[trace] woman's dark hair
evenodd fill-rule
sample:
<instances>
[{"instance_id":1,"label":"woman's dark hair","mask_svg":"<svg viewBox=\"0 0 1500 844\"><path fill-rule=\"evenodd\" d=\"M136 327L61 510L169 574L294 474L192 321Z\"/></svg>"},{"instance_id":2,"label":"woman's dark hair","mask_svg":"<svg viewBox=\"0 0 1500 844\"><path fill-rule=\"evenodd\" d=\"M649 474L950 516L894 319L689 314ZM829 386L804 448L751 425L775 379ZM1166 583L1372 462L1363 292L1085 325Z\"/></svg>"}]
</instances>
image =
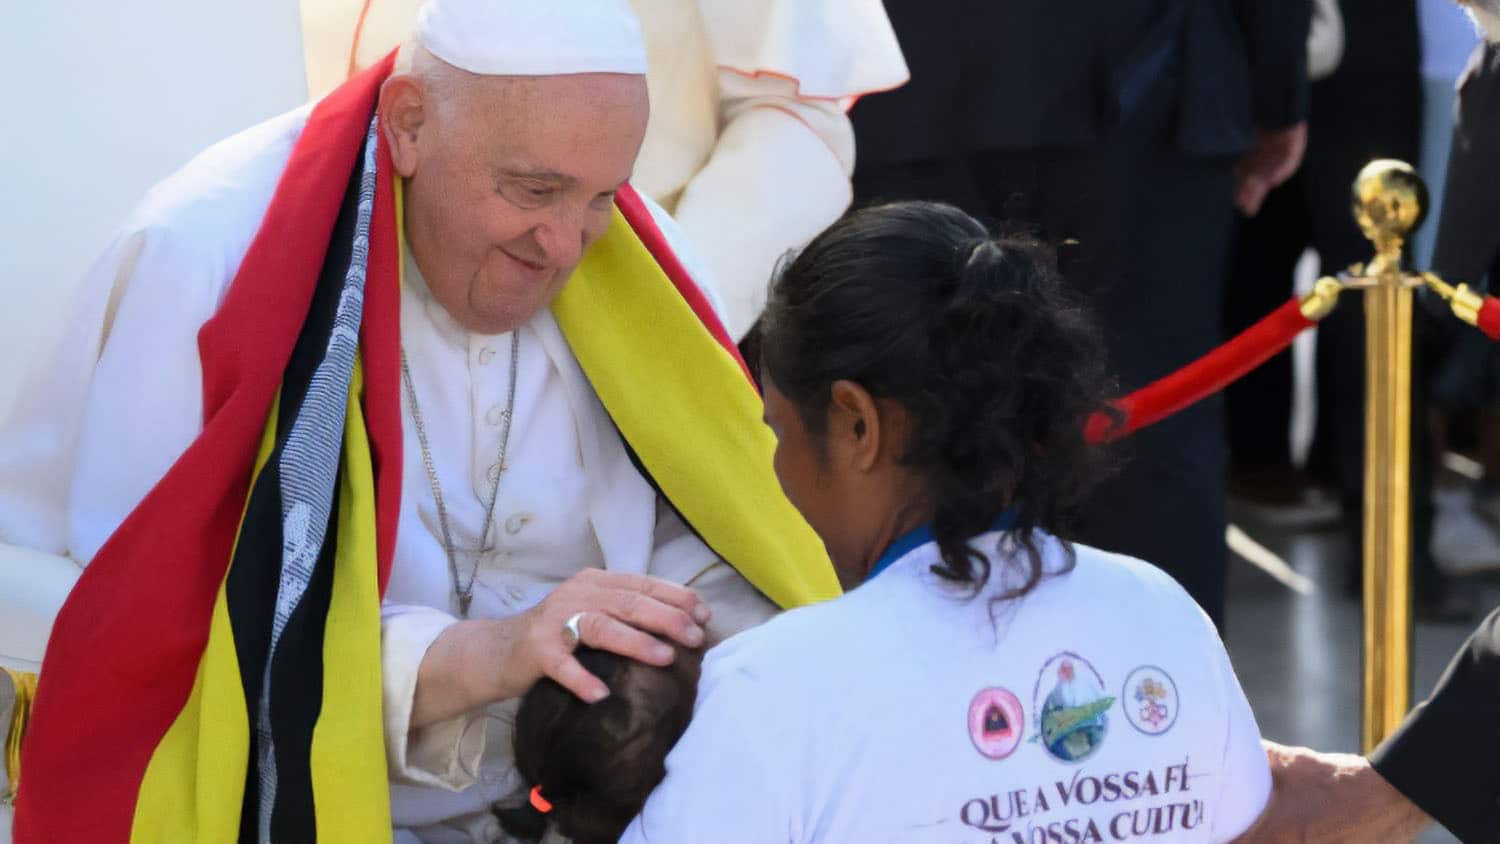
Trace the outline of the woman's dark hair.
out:
<instances>
[{"instance_id":1,"label":"woman's dark hair","mask_svg":"<svg viewBox=\"0 0 1500 844\"><path fill-rule=\"evenodd\" d=\"M897 401L913 419L901 461L926 479L934 535L943 559L932 570L941 577L979 589L990 577L988 559L970 546L972 538L987 531L1007 508L1015 508L1012 536L1027 552L1029 568L1021 585L1001 597L1022 595L1040 582L1043 562L1032 531L1039 528L1065 539L1072 519L1103 468L1100 451L1085 440L1084 423L1094 412L1110 412L1105 398L1112 393L1101 335L1087 313L1064 286L1052 249L1025 236L992 237L983 225L955 207L929 202L903 202L863 208L840 219L779 270L760 319L759 354L764 377L792 402L815 441L822 441L834 381L855 381L874 397Z\"/></svg>"},{"instance_id":2,"label":"woman's dark hair","mask_svg":"<svg viewBox=\"0 0 1500 844\"><path fill-rule=\"evenodd\" d=\"M523 699L513 729L513 743L516 767L529 786L537 786L553 809L545 815L528 803L513 809L494 810L508 835L524 840L541 840L549 822L576 844L614 844L665 775L665 758L687 727L691 717L701 664L701 652L678 648L672 665L657 668L594 648L580 647L575 655L583 666L606 683L612 693L601 702L589 705L548 677L536 683Z\"/></svg>"}]
</instances>

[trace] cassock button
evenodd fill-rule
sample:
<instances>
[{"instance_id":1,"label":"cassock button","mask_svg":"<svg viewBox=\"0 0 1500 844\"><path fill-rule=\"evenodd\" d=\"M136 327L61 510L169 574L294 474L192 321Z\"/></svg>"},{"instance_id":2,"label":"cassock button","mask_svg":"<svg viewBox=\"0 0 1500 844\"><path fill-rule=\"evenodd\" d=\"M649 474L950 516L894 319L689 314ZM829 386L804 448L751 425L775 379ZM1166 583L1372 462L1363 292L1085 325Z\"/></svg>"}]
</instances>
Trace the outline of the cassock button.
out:
<instances>
[{"instance_id":1,"label":"cassock button","mask_svg":"<svg viewBox=\"0 0 1500 844\"><path fill-rule=\"evenodd\" d=\"M504 420L507 411L502 407L497 405L490 408L486 415L486 421L491 426L499 426Z\"/></svg>"},{"instance_id":2,"label":"cassock button","mask_svg":"<svg viewBox=\"0 0 1500 844\"><path fill-rule=\"evenodd\" d=\"M493 359L495 352L493 348L486 346L479 351L478 360L481 365L486 365Z\"/></svg>"},{"instance_id":3,"label":"cassock button","mask_svg":"<svg viewBox=\"0 0 1500 844\"><path fill-rule=\"evenodd\" d=\"M518 513L509 517L505 523L505 527L508 533L512 535L518 534L532 519L532 515L525 513Z\"/></svg>"}]
</instances>

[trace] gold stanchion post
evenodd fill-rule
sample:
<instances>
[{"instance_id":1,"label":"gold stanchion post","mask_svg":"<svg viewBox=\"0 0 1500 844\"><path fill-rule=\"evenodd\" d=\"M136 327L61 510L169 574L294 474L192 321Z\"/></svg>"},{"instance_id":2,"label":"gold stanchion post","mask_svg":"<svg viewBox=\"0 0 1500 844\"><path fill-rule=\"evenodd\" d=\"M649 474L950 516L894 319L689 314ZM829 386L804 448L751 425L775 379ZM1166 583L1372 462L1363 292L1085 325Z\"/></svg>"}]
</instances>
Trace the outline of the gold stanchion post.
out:
<instances>
[{"instance_id":1,"label":"gold stanchion post","mask_svg":"<svg viewBox=\"0 0 1500 844\"><path fill-rule=\"evenodd\" d=\"M1362 745L1367 753L1398 726L1409 705L1411 666L1411 358L1413 323L1413 288L1423 281L1402 271L1401 252L1408 236L1422 221L1427 203L1426 187L1409 164L1381 159L1364 167L1353 186L1353 213L1363 233L1373 242L1376 255L1366 268L1355 267L1347 285L1365 288L1366 362L1366 400L1363 555L1364 623Z\"/></svg>"},{"instance_id":2,"label":"gold stanchion post","mask_svg":"<svg viewBox=\"0 0 1500 844\"><path fill-rule=\"evenodd\" d=\"M19 781L20 750L30 713L31 703L34 698L37 679L36 675L0 667L0 746L3 750L3 755L0 759L0 807L13 801ZM9 830L0 827L0 840L10 840L3 837Z\"/></svg>"}]
</instances>

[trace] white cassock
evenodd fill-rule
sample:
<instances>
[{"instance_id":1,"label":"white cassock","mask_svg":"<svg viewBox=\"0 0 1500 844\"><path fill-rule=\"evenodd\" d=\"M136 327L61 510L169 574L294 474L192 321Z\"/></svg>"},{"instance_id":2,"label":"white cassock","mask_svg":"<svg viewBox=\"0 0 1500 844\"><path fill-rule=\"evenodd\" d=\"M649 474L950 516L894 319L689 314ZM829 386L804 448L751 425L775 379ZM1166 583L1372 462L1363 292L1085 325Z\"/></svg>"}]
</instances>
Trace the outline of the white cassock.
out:
<instances>
[{"instance_id":1,"label":"white cassock","mask_svg":"<svg viewBox=\"0 0 1500 844\"><path fill-rule=\"evenodd\" d=\"M893 31L880 0L631 0L646 38L651 117L632 183L668 210L706 261L721 294L725 327L738 339L759 314L775 264L789 250L800 247L835 220L850 205L855 154L853 130L845 111L858 97L900 86L909 76ZM360 10L366 13L354 49L356 65L368 67L401 41L411 29L419 0L303 0L310 88L317 97L344 80Z\"/></svg>"},{"instance_id":2,"label":"white cassock","mask_svg":"<svg viewBox=\"0 0 1500 844\"><path fill-rule=\"evenodd\" d=\"M0 638L7 664L35 669L56 608L79 571L201 430L202 388L196 337L200 326L213 314L248 248L309 110L307 106L221 142L151 190L79 287L63 338L52 353L35 357L12 414L0 421ZM478 537L498 455L509 380L511 337L473 335L460 328L431 297L414 266L409 265L401 305L401 332L456 547L488 551L458 554L462 576L478 563L471 617L502 617L533 607L556 584L587 567L656 575L695 587L715 611L709 637L720 638L771 617L776 608L694 537L639 473L548 310L521 327L513 427L490 535ZM383 610L382 637L386 739L398 841L500 841L490 803L525 799L511 760L509 705L408 732L418 666L430 643L455 620L453 588L434 499L406 400L401 514L392 572ZM670 219L659 212L658 222L691 270L694 259Z\"/></svg>"}]
</instances>

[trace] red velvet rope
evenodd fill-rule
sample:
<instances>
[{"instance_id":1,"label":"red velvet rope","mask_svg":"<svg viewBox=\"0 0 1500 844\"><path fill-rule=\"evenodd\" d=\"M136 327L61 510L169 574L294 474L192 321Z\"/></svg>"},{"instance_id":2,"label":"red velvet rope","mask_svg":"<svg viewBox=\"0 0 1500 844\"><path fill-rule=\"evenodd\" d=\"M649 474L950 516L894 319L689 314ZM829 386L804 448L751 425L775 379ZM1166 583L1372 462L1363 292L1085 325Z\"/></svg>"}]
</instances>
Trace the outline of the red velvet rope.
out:
<instances>
[{"instance_id":1,"label":"red velvet rope","mask_svg":"<svg viewBox=\"0 0 1500 844\"><path fill-rule=\"evenodd\" d=\"M1086 437L1092 442L1105 442L1117 439L1163 419L1221 390L1288 346L1300 332L1315 324L1302 313L1300 300L1295 297L1235 337L1194 362L1116 401L1115 405L1125 416L1121 425L1103 414L1096 414L1085 426ZM1485 304L1498 333L1500 331L1500 302L1490 299ZM1485 318L1481 311L1481 328Z\"/></svg>"},{"instance_id":2,"label":"red velvet rope","mask_svg":"<svg viewBox=\"0 0 1500 844\"><path fill-rule=\"evenodd\" d=\"M1500 301L1493 296L1486 295L1479 311L1476 326L1492 340L1500 340Z\"/></svg>"}]
</instances>

